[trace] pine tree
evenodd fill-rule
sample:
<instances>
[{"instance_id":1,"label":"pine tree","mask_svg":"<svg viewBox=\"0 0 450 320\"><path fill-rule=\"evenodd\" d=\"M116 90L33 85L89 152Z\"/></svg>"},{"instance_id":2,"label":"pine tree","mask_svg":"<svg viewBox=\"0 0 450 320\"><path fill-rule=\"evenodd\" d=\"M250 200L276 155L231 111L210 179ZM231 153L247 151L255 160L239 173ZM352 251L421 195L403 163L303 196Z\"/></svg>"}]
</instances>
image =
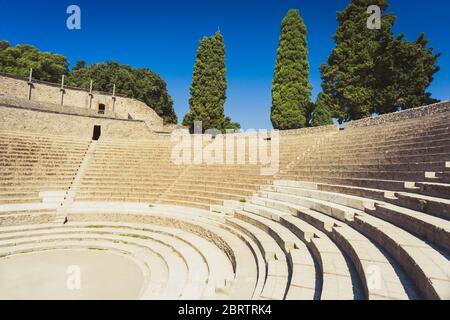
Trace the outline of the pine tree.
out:
<instances>
[{"instance_id":1,"label":"pine tree","mask_svg":"<svg viewBox=\"0 0 450 320\"><path fill-rule=\"evenodd\" d=\"M321 65L322 81L322 87L324 92L332 97L333 103L330 108L340 121L354 120L370 116L374 110L374 99L376 78L375 73L375 58L380 49L380 45L392 38L392 27L395 21L395 17L389 14L384 14L381 19L381 29L368 29L367 24L368 17L367 8L371 5L378 5L383 13L387 8L387 0L353 0L344 11L338 13L337 18L339 25L334 36L336 46L328 59L328 65Z\"/></svg>"},{"instance_id":2,"label":"pine tree","mask_svg":"<svg viewBox=\"0 0 450 320\"><path fill-rule=\"evenodd\" d=\"M224 106L226 99L226 93L227 85L226 76L225 49L223 36L217 31L213 36L202 38L197 49L196 60L194 67L192 84L190 90L191 95L189 100L190 110L185 116L183 121L183 125L187 126L192 130L194 125L194 121L202 121L203 130L212 129L222 130L239 128L239 124L231 122L230 118L224 116Z\"/></svg>"},{"instance_id":3,"label":"pine tree","mask_svg":"<svg viewBox=\"0 0 450 320\"><path fill-rule=\"evenodd\" d=\"M298 10L289 10L282 22L281 31L277 53L274 75L272 86L272 97L271 118L274 129L293 129L307 126L307 116L311 93L311 86L308 79L309 73L309 68L307 42L307 30Z\"/></svg>"},{"instance_id":4,"label":"pine tree","mask_svg":"<svg viewBox=\"0 0 450 320\"><path fill-rule=\"evenodd\" d=\"M433 74L439 70L436 65L439 55L433 55L432 49L426 48L428 41L421 35L416 42L409 42L405 40L403 34L395 38L392 30L396 17L391 14L386 13L388 6L387 0L353 0L344 11L338 13L337 19L339 23L334 39L337 43L328 60L328 64L321 66L323 92L331 97L328 109L340 122L368 117L374 112L384 113L395 111L396 107L400 106L408 108L432 101L426 89L433 79ZM377 5L382 12L380 29L369 29L366 24L369 17L367 10L370 5Z\"/></svg>"},{"instance_id":5,"label":"pine tree","mask_svg":"<svg viewBox=\"0 0 450 320\"><path fill-rule=\"evenodd\" d=\"M384 54L380 54L377 63L377 88L375 98L378 112L383 113L395 112L398 107L404 109L412 108L436 102L438 101L431 98L431 94L426 91L433 80L433 75L440 70L436 64L440 54L433 55L433 48L426 48L429 42L422 33L415 42L406 41L404 34L400 34L397 38L389 43L384 50Z\"/></svg>"},{"instance_id":6,"label":"pine tree","mask_svg":"<svg viewBox=\"0 0 450 320\"><path fill-rule=\"evenodd\" d=\"M332 118L332 112L329 106L332 102L330 101L332 100L330 96L322 92L318 95L317 99L312 116L311 126L318 126L329 125L333 123Z\"/></svg>"}]
</instances>

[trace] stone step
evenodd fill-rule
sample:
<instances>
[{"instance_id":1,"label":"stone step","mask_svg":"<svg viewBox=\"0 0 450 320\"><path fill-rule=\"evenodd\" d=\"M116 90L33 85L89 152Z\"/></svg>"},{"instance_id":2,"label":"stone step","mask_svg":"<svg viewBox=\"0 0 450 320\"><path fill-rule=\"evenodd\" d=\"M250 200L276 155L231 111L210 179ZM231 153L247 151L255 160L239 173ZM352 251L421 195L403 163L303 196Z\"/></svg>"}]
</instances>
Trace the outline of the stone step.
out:
<instances>
[{"instance_id":1,"label":"stone step","mask_svg":"<svg viewBox=\"0 0 450 320\"><path fill-rule=\"evenodd\" d=\"M405 217L402 221L402 226L408 230L412 230L410 226L414 226L416 232L418 232L420 236L428 237L428 240L432 240L434 236L439 238L435 238L435 243L440 243L442 246L442 243L450 243L447 238L449 234L447 230L443 230L439 232L439 227L441 229L442 221L434 221L436 230L434 232L433 229L429 224L423 224L425 222L424 219L423 214L418 216L413 216L410 211L409 220L413 217L416 219L421 219L421 224L418 222L419 220L413 224L406 224ZM301 208L297 205L286 205L285 203L277 201L279 202L272 203L272 207L275 207L276 210L280 210L292 214L297 215L301 212ZM324 221L323 224L325 230L332 230L333 226L329 221ZM285 221L293 218L288 215L280 216L281 221ZM427 246L426 244L422 242L418 239L410 236L410 240ZM264 213L266 217L274 215L274 210L270 211L267 211ZM404 214L408 213L405 209L399 207L401 212ZM404 233L404 231L400 229L394 229L394 232ZM256 203L259 205L268 205L268 203ZM353 224L352 219L346 222ZM254 208L251 212L257 212ZM430 218L440 220L437 218L429 217ZM399 220L398 212L396 216ZM438 258L440 254L436 252ZM354 217L359 217L359 214ZM445 236L442 238L440 235ZM377 210L379 207L377 204ZM432 221L426 221L429 223ZM418 227L422 225L424 227ZM385 219L387 217L382 217ZM393 225L391 225L392 230ZM391 218L391 220L395 218Z\"/></svg>"},{"instance_id":2,"label":"stone step","mask_svg":"<svg viewBox=\"0 0 450 320\"><path fill-rule=\"evenodd\" d=\"M306 242L321 270L322 276L322 287L321 300L345 300L354 299L353 285L349 269L342 253L332 241L324 234L309 224L294 217L289 215L280 217L283 224L301 239Z\"/></svg>"},{"instance_id":3,"label":"stone step","mask_svg":"<svg viewBox=\"0 0 450 320\"><path fill-rule=\"evenodd\" d=\"M217 199L217 201L214 201L215 203L190 200L182 199L183 200L177 199L173 199L169 197L159 197L155 202L162 204L168 204L187 207L203 209L207 210L209 209L211 205L217 205L223 202L223 200Z\"/></svg>"},{"instance_id":4,"label":"stone step","mask_svg":"<svg viewBox=\"0 0 450 320\"><path fill-rule=\"evenodd\" d=\"M376 171L374 170L383 171L439 171L444 170L446 164L442 161L436 162L410 163L386 164L372 164L368 165L364 164L360 164L359 161L355 161L350 164L343 164L333 163L322 165L315 163L298 165L293 168L291 172L312 171L321 171L321 170L325 171L332 170L336 172L347 171Z\"/></svg>"},{"instance_id":5,"label":"stone step","mask_svg":"<svg viewBox=\"0 0 450 320\"><path fill-rule=\"evenodd\" d=\"M387 203L377 203L374 209L366 209L366 212L383 220L391 223L402 229L417 235L428 242L445 249L450 254L450 221L424 214L420 212Z\"/></svg>"},{"instance_id":6,"label":"stone step","mask_svg":"<svg viewBox=\"0 0 450 320\"><path fill-rule=\"evenodd\" d=\"M444 183L450 184L450 172L446 171L447 172L440 172L436 173L436 177L439 182Z\"/></svg>"},{"instance_id":7,"label":"stone step","mask_svg":"<svg viewBox=\"0 0 450 320\"><path fill-rule=\"evenodd\" d=\"M331 156L329 155L323 158L321 157L315 157L313 156L308 159L308 163L320 165L326 165L330 163L342 165L348 164L352 164L356 161L362 165L381 164L381 163L388 164L414 163L425 162L444 162L450 159L450 153L442 153L432 154L432 153L413 155L392 155L388 153L373 153L375 154L353 155L347 157L339 156Z\"/></svg>"},{"instance_id":8,"label":"stone step","mask_svg":"<svg viewBox=\"0 0 450 320\"><path fill-rule=\"evenodd\" d=\"M323 200L331 202L355 209L359 210L363 210L366 208L374 208L375 202L369 199L355 196L348 195L332 192L317 190L305 189L297 187L266 186L261 189L264 191L268 191L281 193L295 195L303 197L311 198Z\"/></svg>"},{"instance_id":9,"label":"stone step","mask_svg":"<svg viewBox=\"0 0 450 320\"><path fill-rule=\"evenodd\" d=\"M260 191L257 197L252 198L253 202L260 205L265 205L272 208L280 210L287 209L289 210L289 204L293 204L297 205L318 211L342 221L352 220L357 210L338 204L324 200L317 199L293 195L277 193L276 192ZM294 209L294 214L296 213Z\"/></svg>"},{"instance_id":10,"label":"stone step","mask_svg":"<svg viewBox=\"0 0 450 320\"><path fill-rule=\"evenodd\" d=\"M254 225L255 220L250 219L245 219L246 215L243 211L235 216L238 218L228 218L227 220L230 224L242 229L257 242L266 262L266 277L263 289L260 295L261 299L284 299L289 285L289 273L288 260L285 255L287 251L283 252L283 250L293 248L293 244L291 238L284 243L278 243L266 232L260 228L261 225L258 226ZM278 241L283 241L280 237Z\"/></svg>"},{"instance_id":11,"label":"stone step","mask_svg":"<svg viewBox=\"0 0 450 320\"><path fill-rule=\"evenodd\" d=\"M304 243L288 230L281 225L271 220L266 219L253 215L249 215L246 211L238 210L236 217L252 224L269 233L286 252L291 272L291 279L285 299L296 300L310 300L314 299L315 293L318 289L315 282L316 276L316 272L313 258Z\"/></svg>"},{"instance_id":12,"label":"stone step","mask_svg":"<svg viewBox=\"0 0 450 320\"><path fill-rule=\"evenodd\" d=\"M286 174L279 174L283 178L293 180L303 180L306 178L312 177L318 180L321 179L353 179L376 180L412 181L421 181L425 180L424 171L406 171L402 172L396 171L358 171L324 170L311 170L305 171L295 170L291 170Z\"/></svg>"},{"instance_id":13,"label":"stone step","mask_svg":"<svg viewBox=\"0 0 450 320\"><path fill-rule=\"evenodd\" d=\"M441 183L419 182L415 182L414 185L418 190L416 188L415 192L423 194L428 196L441 198L450 199L450 184ZM409 189L406 190L410 191Z\"/></svg>"},{"instance_id":14,"label":"stone step","mask_svg":"<svg viewBox=\"0 0 450 320\"><path fill-rule=\"evenodd\" d=\"M329 235L335 242L340 243L340 247L346 249L346 254L350 256L358 271L366 292L366 297L377 299L387 298L392 299L406 299L407 296L399 279L388 261L384 256L377 248L373 246L369 240L346 225L330 217L306 208L296 206L298 219L299 218L313 225ZM270 209L255 205L251 205L254 206L252 212L256 214L260 213L264 216L276 220L289 227L295 229L297 221L288 213L274 209ZM369 268L371 271L373 265L384 270L383 271L385 282L382 287L368 289L367 278ZM305 229L304 224L302 230L296 232L302 237L309 239L314 237L316 231L310 227ZM270 212L270 216L266 213ZM368 252L372 252L371 256Z\"/></svg>"},{"instance_id":15,"label":"stone step","mask_svg":"<svg viewBox=\"0 0 450 320\"><path fill-rule=\"evenodd\" d=\"M421 294L425 299L449 299L450 271L450 262L441 254L433 248L413 235L387 222L373 216L364 214L360 214L355 217L354 222L348 222L351 226L383 247L398 263L413 280L417 288Z\"/></svg>"},{"instance_id":16,"label":"stone step","mask_svg":"<svg viewBox=\"0 0 450 320\"><path fill-rule=\"evenodd\" d=\"M423 212L433 216L439 217L450 221L450 200L446 199L411 193L403 192L394 192L394 199L391 199L387 202L390 202L396 205L414 210Z\"/></svg>"},{"instance_id":17,"label":"stone step","mask_svg":"<svg viewBox=\"0 0 450 320\"><path fill-rule=\"evenodd\" d=\"M245 233L256 241L263 255L264 259L267 263L271 260L287 261L287 258L281 247L278 244L270 235L254 226L251 224L236 218L229 218L225 221L229 224L239 229L240 231ZM286 277L288 276L286 272Z\"/></svg>"}]
</instances>

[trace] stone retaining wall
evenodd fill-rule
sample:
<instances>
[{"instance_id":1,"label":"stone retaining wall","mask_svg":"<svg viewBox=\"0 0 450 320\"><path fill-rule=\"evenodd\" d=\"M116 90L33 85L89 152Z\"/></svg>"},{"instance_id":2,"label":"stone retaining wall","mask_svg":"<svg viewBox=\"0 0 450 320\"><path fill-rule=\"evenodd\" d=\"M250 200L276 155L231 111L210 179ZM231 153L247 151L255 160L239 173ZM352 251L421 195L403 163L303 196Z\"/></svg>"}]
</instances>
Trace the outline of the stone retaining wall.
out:
<instances>
[{"instance_id":1,"label":"stone retaining wall","mask_svg":"<svg viewBox=\"0 0 450 320\"><path fill-rule=\"evenodd\" d=\"M362 120L351 121L345 124L345 128L354 128L363 127L382 124L384 123L401 121L416 118L439 113L450 112L450 101L444 101L439 103L438 103L427 106L420 107L387 114L381 115L376 117L368 118L360 119Z\"/></svg>"},{"instance_id":2,"label":"stone retaining wall","mask_svg":"<svg viewBox=\"0 0 450 320\"><path fill-rule=\"evenodd\" d=\"M154 136L147 126L144 121L134 121L102 118L98 118L69 114L65 114L49 111L40 111L0 105L0 130L17 131L28 133L74 136L81 137L92 137L94 125L101 125L101 136L108 138L141 139L149 138Z\"/></svg>"},{"instance_id":3,"label":"stone retaining wall","mask_svg":"<svg viewBox=\"0 0 450 320\"><path fill-rule=\"evenodd\" d=\"M339 126L337 125L329 125L325 126L315 127L310 127L298 129L286 130L279 131L280 136L297 135L302 135L315 134L319 133L328 132L339 131Z\"/></svg>"},{"instance_id":4,"label":"stone retaining wall","mask_svg":"<svg viewBox=\"0 0 450 320\"><path fill-rule=\"evenodd\" d=\"M41 111L48 111L56 113L77 115L94 117L99 118L124 119L128 118L122 118L118 116L114 113L109 111L102 114L98 114L98 112L94 110L68 106L63 106L55 104L39 102L26 99L8 96L4 96L0 95L0 105L6 106L10 106L18 108Z\"/></svg>"},{"instance_id":5,"label":"stone retaining wall","mask_svg":"<svg viewBox=\"0 0 450 320\"><path fill-rule=\"evenodd\" d=\"M100 104L105 105L105 111L110 113L114 112L118 117L127 119L130 118L143 121L151 128L158 130L163 128L163 119L157 115L156 112L144 103L137 100L119 96L115 97L114 110L113 109L113 99L112 94L108 94L95 91L93 92L92 101L90 101L90 96L88 91L75 88L64 88L63 106L73 107L93 110L93 112L97 112ZM42 82L33 80L31 87L31 101L55 105L61 105L61 90L60 85ZM27 80L19 77L4 74L0 74L0 95L20 98L29 100L29 84Z\"/></svg>"}]
</instances>

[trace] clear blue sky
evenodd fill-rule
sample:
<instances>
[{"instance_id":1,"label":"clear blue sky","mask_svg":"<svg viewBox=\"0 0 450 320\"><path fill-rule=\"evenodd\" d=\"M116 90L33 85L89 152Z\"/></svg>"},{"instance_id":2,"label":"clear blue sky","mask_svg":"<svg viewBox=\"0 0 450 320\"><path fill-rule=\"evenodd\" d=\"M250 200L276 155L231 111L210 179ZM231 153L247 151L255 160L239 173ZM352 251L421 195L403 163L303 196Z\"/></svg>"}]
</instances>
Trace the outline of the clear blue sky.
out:
<instances>
[{"instance_id":1,"label":"clear blue sky","mask_svg":"<svg viewBox=\"0 0 450 320\"><path fill-rule=\"evenodd\" d=\"M350 0L241 0L177 0L155 1L133 0L124 1L88 0L57 1L52 0L0 0L0 39L8 40L14 45L18 43L30 43L45 51L65 54L73 65L80 58L90 63L113 60L139 67L147 67L158 73L167 81L169 92L175 102L175 109L180 121L188 109L189 89L198 41L205 35L212 35L219 27L225 39L227 54L228 97L224 111L235 121L240 122L243 128L270 128L271 83L281 20L289 8L298 8L308 28L309 59L311 68L310 80L313 85L313 99L320 90L320 74L318 69L321 63L325 62L334 45L332 38L336 28L336 12L345 8ZM450 29L448 16L450 12L450 0L390 0L390 9L398 18L395 31L405 33L410 40L415 39L422 31L426 33L436 51L444 53L439 62L441 69L430 89L434 97L441 99L450 99ZM66 7L71 4L79 4L82 14L82 30L72 32L66 28Z\"/></svg>"}]
</instances>

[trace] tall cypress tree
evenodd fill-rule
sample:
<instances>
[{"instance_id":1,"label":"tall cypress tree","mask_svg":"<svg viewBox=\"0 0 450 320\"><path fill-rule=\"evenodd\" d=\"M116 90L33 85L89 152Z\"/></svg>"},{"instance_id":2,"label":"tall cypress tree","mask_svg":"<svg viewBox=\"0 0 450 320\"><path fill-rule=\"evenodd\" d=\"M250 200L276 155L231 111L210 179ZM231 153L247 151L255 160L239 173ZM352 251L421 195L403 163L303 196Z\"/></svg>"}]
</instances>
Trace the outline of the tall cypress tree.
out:
<instances>
[{"instance_id":1,"label":"tall cypress tree","mask_svg":"<svg viewBox=\"0 0 450 320\"><path fill-rule=\"evenodd\" d=\"M439 55L434 56L431 49L426 48L427 42L422 37L414 43L406 42L402 35L395 39L392 30L396 17L391 14L386 13L388 6L387 0L352 0L345 10L338 13L337 18L339 25L334 36L336 46L328 59L328 64L321 66L323 92L331 98L328 108L333 115L341 121L354 120L370 116L374 112L384 113L394 111L397 105L401 104L405 107L414 107L431 100L426 90L438 68L435 64ZM367 10L370 5L377 5L382 12L380 29L368 29L367 24L369 16Z\"/></svg>"},{"instance_id":2,"label":"tall cypress tree","mask_svg":"<svg viewBox=\"0 0 450 320\"><path fill-rule=\"evenodd\" d=\"M314 126L318 126L329 125L333 123L332 118L332 112L330 108L329 107L332 102L331 100L332 100L330 96L322 92L318 95L315 105L314 110L314 112L313 110L311 125Z\"/></svg>"},{"instance_id":3,"label":"tall cypress tree","mask_svg":"<svg viewBox=\"0 0 450 320\"><path fill-rule=\"evenodd\" d=\"M188 126L192 129L194 121L202 121L206 123L208 115L206 109L207 97L204 95L207 91L205 87L207 84L206 76L207 72L209 57L209 46L210 42L208 37L204 37L200 40L196 55L196 59L194 67L192 83L190 89L190 95L189 103L190 109L183 119L183 125Z\"/></svg>"},{"instance_id":4,"label":"tall cypress tree","mask_svg":"<svg viewBox=\"0 0 450 320\"><path fill-rule=\"evenodd\" d=\"M224 106L226 99L226 93L227 85L226 76L225 49L223 36L217 31L212 37L204 37L200 42L197 50L196 61L194 67L192 84L190 90L191 96L189 100L190 109L183 121L183 125L193 128L194 121L202 121L203 129L217 129L222 130L239 128L238 124L232 122L224 113Z\"/></svg>"},{"instance_id":5,"label":"tall cypress tree","mask_svg":"<svg viewBox=\"0 0 450 320\"><path fill-rule=\"evenodd\" d=\"M309 73L309 68L307 42L307 30L298 10L289 10L282 22L273 81L272 86L272 97L271 118L274 129L293 129L307 126L307 116L311 93L311 86L308 79Z\"/></svg>"},{"instance_id":6,"label":"tall cypress tree","mask_svg":"<svg viewBox=\"0 0 450 320\"><path fill-rule=\"evenodd\" d=\"M224 37L217 31L210 39L210 48L211 52L209 66L210 81L209 86L210 91L209 96L210 100L207 109L210 116L211 128L222 129L222 125L225 117L224 110L224 106L226 99L226 91L227 87L226 72L225 54Z\"/></svg>"}]
</instances>

